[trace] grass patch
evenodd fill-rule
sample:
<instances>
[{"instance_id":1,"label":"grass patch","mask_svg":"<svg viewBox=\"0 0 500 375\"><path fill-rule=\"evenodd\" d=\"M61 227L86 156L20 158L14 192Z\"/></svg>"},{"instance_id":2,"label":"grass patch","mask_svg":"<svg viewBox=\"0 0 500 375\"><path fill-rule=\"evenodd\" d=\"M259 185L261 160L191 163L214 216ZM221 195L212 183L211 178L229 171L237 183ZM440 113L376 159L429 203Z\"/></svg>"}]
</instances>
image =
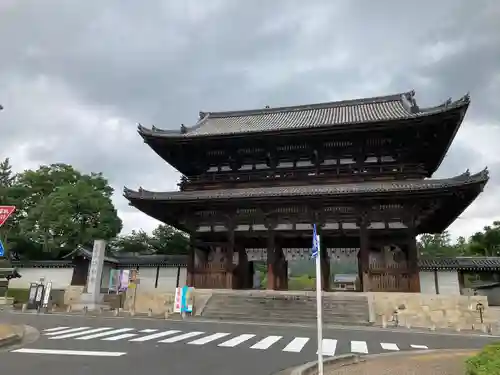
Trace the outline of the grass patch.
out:
<instances>
[{"instance_id":1,"label":"grass patch","mask_svg":"<svg viewBox=\"0 0 500 375\"><path fill-rule=\"evenodd\" d=\"M27 303L29 298L29 289L21 289L9 288L7 292L7 297L11 297L14 298L14 303Z\"/></svg>"},{"instance_id":2,"label":"grass patch","mask_svg":"<svg viewBox=\"0 0 500 375\"><path fill-rule=\"evenodd\" d=\"M476 355L468 359L466 362L467 375L500 375L500 343L494 343L484 347L483 350Z\"/></svg>"}]
</instances>

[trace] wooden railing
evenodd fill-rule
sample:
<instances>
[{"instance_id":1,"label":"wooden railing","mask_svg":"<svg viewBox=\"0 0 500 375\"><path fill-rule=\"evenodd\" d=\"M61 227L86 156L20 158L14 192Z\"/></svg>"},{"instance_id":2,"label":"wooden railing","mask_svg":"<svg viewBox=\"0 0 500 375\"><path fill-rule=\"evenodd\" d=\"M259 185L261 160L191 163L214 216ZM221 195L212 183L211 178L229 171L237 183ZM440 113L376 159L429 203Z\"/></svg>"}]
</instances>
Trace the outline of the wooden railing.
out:
<instances>
[{"instance_id":1,"label":"wooden railing","mask_svg":"<svg viewBox=\"0 0 500 375\"><path fill-rule=\"evenodd\" d=\"M310 180L332 179L332 177L347 178L369 179L379 177L395 178L399 175L403 175L406 177L415 177L422 176L426 171L415 165L380 164L364 165L357 169L351 165L341 165L321 166L319 170L315 168L285 169L268 169L248 171L224 172L218 172L206 173L198 176L182 177L178 185L182 191L191 187L195 188L200 185L220 182L237 183L244 183L253 181L280 180L298 180L306 178Z\"/></svg>"}]
</instances>

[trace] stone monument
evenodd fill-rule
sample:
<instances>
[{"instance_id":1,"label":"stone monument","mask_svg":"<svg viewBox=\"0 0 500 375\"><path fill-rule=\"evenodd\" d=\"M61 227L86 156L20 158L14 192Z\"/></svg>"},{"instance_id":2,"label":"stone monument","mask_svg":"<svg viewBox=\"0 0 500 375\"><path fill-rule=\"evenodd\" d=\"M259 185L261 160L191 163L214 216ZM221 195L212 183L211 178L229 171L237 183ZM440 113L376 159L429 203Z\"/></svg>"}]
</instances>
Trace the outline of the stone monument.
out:
<instances>
[{"instance_id":1,"label":"stone monument","mask_svg":"<svg viewBox=\"0 0 500 375\"><path fill-rule=\"evenodd\" d=\"M95 240L93 247L92 258L89 266L86 287L86 292L81 295L81 299L79 305L74 307L75 309L82 308L80 309L87 308L89 311L94 310L99 310L104 307L102 302L104 297L101 293L101 282L105 252L106 244L105 240Z\"/></svg>"}]
</instances>

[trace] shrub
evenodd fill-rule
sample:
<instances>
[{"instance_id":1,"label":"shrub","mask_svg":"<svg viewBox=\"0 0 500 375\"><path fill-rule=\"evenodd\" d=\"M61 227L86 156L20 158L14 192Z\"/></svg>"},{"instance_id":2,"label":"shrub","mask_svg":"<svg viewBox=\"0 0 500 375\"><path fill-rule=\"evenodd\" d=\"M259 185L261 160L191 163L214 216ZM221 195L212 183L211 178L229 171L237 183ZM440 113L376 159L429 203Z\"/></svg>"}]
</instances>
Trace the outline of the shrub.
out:
<instances>
[{"instance_id":1,"label":"shrub","mask_svg":"<svg viewBox=\"0 0 500 375\"><path fill-rule=\"evenodd\" d=\"M500 375L500 343L495 343L486 346L476 355L468 359L466 363L467 375Z\"/></svg>"},{"instance_id":2,"label":"shrub","mask_svg":"<svg viewBox=\"0 0 500 375\"><path fill-rule=\"evenodd\" d=\"M29 298L29 289L21 289L9 288L7 292L7 296L9 297L13 297L14 299L14 303L27 303Z\"/></svg>"}]
</instances>

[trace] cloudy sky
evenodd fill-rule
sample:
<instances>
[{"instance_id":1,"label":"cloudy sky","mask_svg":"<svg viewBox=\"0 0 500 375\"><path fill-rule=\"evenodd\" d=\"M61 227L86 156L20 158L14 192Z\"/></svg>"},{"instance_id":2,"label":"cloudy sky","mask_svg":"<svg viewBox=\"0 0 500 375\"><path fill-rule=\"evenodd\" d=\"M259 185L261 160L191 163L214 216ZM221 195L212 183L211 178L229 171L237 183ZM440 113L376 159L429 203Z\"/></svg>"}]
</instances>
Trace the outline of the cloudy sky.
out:
<instances>
[{"instance_id":1,"label":"cloudy sky","mask_svg":"<svg viewBox=\"0 0 500 375\"><path fill-rule=\"evenodd\" d=\"M179 176L144 144L136 132L136 122L166 128L179 128L181 123L194 124L200 110L210 111L297 104L380 95L416 89L419 105L432 105L471 92L472 103L465 121L437 176L446 178L467 170L476 171L488 165L492 177L483 195L449 228L454 236L467 235L500 218L500 155L497 151L500 135L500 2L496 0L450 0L405 2L394 0L324 0L198 0L86 0L0 0L0 102L5 108L0 114L0 158L10 157L16 169L34 168L43 163L66 162L86 172L102 170L116 190L115 202L125 225L124 231L154 228L158 223L128 205L121 193L123 186L162 190L176 189Z\"/></svg>"}]
</instances>

